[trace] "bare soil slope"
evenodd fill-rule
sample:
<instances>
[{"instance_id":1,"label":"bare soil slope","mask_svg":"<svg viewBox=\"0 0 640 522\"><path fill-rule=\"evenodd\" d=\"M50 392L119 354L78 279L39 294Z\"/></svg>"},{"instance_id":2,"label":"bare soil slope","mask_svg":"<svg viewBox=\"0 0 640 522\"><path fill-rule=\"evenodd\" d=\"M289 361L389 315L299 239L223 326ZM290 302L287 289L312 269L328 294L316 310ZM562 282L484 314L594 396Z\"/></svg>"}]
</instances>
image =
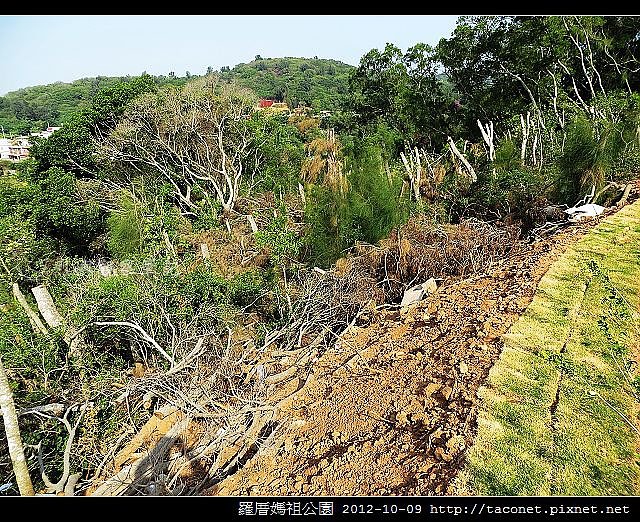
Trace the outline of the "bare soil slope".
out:
<instances>
[{"instance_id":1,"label":"bare soil slope","mask_svg":"<svg viewBox=\"0 0 640 522\"><path fill-rule=\"evenodd\" d=\"M454 489L453 480L462 466L477 429L478 391L501 352L501 337L531 302L538 282L552 263L567 245L583 235L594 223L586 223L571 227L551 237L534 243L523 253L513 257L488 274L443 285L437 292L408 310L380 312L369 327L351 327L334 346L317 361L305 385L280 408L275 429L238 471L209 489L207 495L426 495L464 494Z\"/></svg>"}]
</instances>

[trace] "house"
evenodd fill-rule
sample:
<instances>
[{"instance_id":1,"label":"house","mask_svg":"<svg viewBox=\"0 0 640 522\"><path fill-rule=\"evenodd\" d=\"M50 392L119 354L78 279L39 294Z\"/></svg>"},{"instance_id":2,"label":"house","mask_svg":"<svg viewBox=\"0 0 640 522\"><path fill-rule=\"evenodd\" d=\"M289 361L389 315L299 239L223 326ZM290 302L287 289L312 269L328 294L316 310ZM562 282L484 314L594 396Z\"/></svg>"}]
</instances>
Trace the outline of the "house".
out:
<instances>
[{"instance_id":1,"label":"house","mask_svg":"<svg viewBox=\"0 0 640 522\"><path fill-rule=\"evenodd\" d=\"M16 161L26 158L29 154L30 144L27 137L20 137L16 138L0 138L0 159Z\"/></svg>"},{"instance_id":2,"label":"house","mask_svg":"<svg viewBox=\"0 0 640 522\"><path fill-rule=\"evenodd\" d=\"M9 146L9 155L8 160L19 161L28 157L31 145L27 137L18 137L11 140Z\"/></svg>"},{"instance_id":3,"label":"house","mask_svg":"<svg viewBox=\"0 0 640 522\"><path fill-rule=\"evenodd\" d=\"M266 114L274 115L279 114L285 113L289 113L290 111L288 104L284 102L277 102L272 99L260 99L257 106L255 110L265 111Z\"/></svg>"},{"instance_id":4,"label":"house","mask_svg":"<svg viewBox=\"0 0 640 522\"><path fill-rule=\"evenodd\" d=\"M9 158L11 140L7 138L0 138L0 159L4 159L8 160Z\"/></svg>"},{"instance_id":5,"label":"house","mask_svg":"<svg viewBox=\"0 0 640 522\"><path fill-rule=\"evenodd\" d=\"M37 133L33 133L29 136L21 136L13 138L0 138L0 159L4 159L14 161L19 161L28 157L31 146L30 137L36 137L47 138L62 127L49 127L45 130Z\"/></svg>"},{"instance_id":6,"label":"house","mask_svg":"<svg viewBox=\"0 0 640 522\"><path fill-rule=\"evenodd\" d=\"M47 138L52 135L55 131L59 130L62 127L49 127L45 130L40 132L35 133L31 133L32 138L33 137L38 137Z\"/></svg>"}]
</instances>

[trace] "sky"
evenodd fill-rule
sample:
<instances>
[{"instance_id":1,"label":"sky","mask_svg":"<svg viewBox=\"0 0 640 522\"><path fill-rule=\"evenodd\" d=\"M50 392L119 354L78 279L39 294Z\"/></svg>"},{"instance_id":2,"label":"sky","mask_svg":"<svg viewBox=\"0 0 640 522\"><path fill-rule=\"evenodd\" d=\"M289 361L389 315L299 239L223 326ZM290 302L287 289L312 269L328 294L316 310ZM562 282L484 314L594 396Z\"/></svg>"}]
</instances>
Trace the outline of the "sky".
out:
<instances>
[{"instance_id":1,"label":"sky","mask_svg":"<svg viewBox=\"0 0 640 522\"><path fill-rule=\"evenodd\" d=\"M28 15L14 16L0 15L0 95L24 87L61 81L68 82L85 77L139 75L144 71L157 75L173 72L182 77L187 70L192 74L204 74L210 65L214 69L252 61L257 54L264 58L289 57L314 57L335 59L357 66L362 55L374 48L382 49L389 42L404 50L417 43L435 44L443 37L450 37L458 15L294 15L285 16L263 15L81 15Z\"/></svg>"}]
</instances>

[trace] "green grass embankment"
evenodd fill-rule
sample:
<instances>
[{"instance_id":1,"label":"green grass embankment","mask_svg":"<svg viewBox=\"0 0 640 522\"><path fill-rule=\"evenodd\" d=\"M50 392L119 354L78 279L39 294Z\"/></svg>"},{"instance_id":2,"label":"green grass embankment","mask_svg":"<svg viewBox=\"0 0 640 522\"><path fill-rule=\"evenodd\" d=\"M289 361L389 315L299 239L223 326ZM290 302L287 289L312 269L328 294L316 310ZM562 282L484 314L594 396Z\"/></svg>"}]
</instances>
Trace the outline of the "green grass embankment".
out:
<instances>
[{"instance_id":1,"label":"green grass embankment","mask_svg":"<svg viewBox=\"0 0 640 522\"><path fill-rule=\"evenodd\" d=\"M463 488L476 495L637 495L640 490L640 460L638 452L638 381L635 377L639 343L640 239L640 201L607 218L564 253L541 280L533 301L519 320L504 337L504 350L490 373L487 386L481 389L481 404L478 417L479 431L474 445L470 450L466 467L459 477Z\"/></svg>"}]
</instances>

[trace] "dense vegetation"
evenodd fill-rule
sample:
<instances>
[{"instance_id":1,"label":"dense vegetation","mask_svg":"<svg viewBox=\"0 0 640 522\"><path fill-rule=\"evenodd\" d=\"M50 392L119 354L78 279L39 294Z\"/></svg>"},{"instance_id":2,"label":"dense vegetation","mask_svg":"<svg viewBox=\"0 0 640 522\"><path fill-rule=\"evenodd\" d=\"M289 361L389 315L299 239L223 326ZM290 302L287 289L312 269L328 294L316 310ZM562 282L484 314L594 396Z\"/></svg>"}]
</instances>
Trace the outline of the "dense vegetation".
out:
<instances>
[{"instance_id":1,"label":"dense vegetation","mask_svg":"<svg viewBox=\"0 0 640 522\"><path fill-rule=\"evenodd\" d=\"M348 79L353 67L339 61L319 58L309 59L291 57L279 58L262 58L257 55L255 60L246 64L239 64L229 70L223 69L220 74L223 79L233 81L252 89L262 98L270 98L285 102L291 107L305 105L318 110L335 110L348 92Z\"/></svg>"},{"instance_id":2,"label":"dense vegetation","mask_svg":"<svg viewBox=\"0 0 640 522\"><path fill-rule=\"evenodd\" d=\"M131 81L134 77L112 77L101 76L93 78L83 78L70 83L59 82L47 85L28 87L8 93L0 98L0 124L7 135L22 135L43 130L48 126L57 126L64 125L78 111L89 107L96 94L103 89ZM173 75L152 77L157 85L181 85L187 81L186 77L178 77Z\"/></svg>"},{"instance_id":3,"label":"dense vegetation","mask_svg":"<svg viewBox=\"0 0 640 522\"><path fill-rule=\"evenodd\" d=\"M386 261L365 277L370 287L360 295L350 287L358 274L325 282L319 294L318 271L398 230L411 217L429 232L422 237L443 240L437 226L455 226L471 218L517 229L524 235L544 222L551 205L571 205L591 194L592 202L611 202L640 169L640 104L637 48L640 20L622 17L462 17L452 37L432 48L420 43L404 52L391 44L365 54L356 70L331 60L262 59L198 78L160 80L147 75L123 80L83 81L51 90L58 102L42 102L35 87L0 99L6 126L36 125L59 117L64 127L47 140L36 141L31 157L0 177L0 350L19 407L26 409L45 404L62 404L81 427L71 454L72 468L82 473L81 487L85 488L111 446L121 444L124 425L138 426L149 417L148 396L189 409L184 397L203 383L212 388L201 395L229 406L213 415L228 429L240 404L260 402L263 388L252 388L247 360L271 344L292 349L295 343L329 341L356 313L361 295L371 299L389 281ZM59 471L68 434L54 414L21 416L28 444L42 443L47 469ZM12 288L30 288L47 286L64 320L63 324L37 332L12 294ZM286 115L253 110L261 95L332 111L331 118L317 119L311 112ZM300 311L308 320L315 309L317 330L290 329ZM7 457L0 448L0 483L12 481ZM131 412L118 397L123 386L136 407ZM409 264L398 232L398 258ZM35 479L38 465L33 450L28 459ZM131 368L143 367L145 377L132 377ZM338 294L343 305L326 306Z\"/></svg>"},{"instance_id":4,"label":"dense vegetation","mask_svg":"<svg viewBox=\"0 0 640 522\"><path fill-rule=\"evenodd\" d=\"M255 91L258 96L287 102L291 108L303 104L318 110L334 110L341 102L348 90L348 76L353 67L338 61L325 59L283 58L264 59L257 57L255 61L245 64L239 64L232 68L224 67L218 72L225 81L234 81ZM49 126L64 125L78 111L89 107L97 94L103 89L115 86L120 83L132 81L135 77L100 77L86 78L69 83L58 82L53 84L23 88L0 97L0 124L7 135L17 135L40 131ZM173 73L150 77L157 86L173 85L179 86L199 76L187 72L185 76L177 76ZM215 71L209 66L209 74Z\"/></svg>"}]
</instances>

